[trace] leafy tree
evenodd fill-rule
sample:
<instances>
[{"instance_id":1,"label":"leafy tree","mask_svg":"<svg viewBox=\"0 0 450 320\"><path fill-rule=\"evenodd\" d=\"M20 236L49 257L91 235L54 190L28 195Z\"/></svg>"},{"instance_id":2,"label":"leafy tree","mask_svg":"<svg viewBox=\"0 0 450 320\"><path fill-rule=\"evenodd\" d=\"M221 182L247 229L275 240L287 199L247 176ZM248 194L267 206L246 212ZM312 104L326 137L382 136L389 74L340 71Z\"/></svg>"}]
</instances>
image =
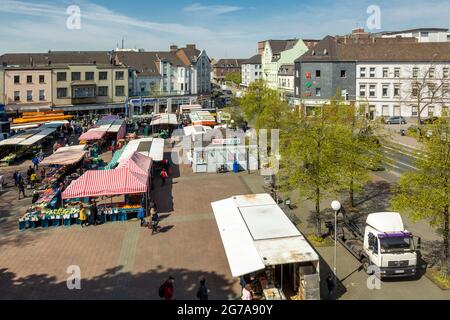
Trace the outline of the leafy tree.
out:
<instances>
[{"instance_id":1,"label":"leafy tree","mask_svg":"<svg viewBox=\"0 0 450 320\"><path fill-rule=\"evenodd\" d=\"M356 108L353 106L341 105L341 109L347 114L343 117L345 134L339 142L340 154L341 163L337 164L342 172L340 184L349 192L350 203L353 208L355 205L355 192L362 190L365 185L371 180L370 170L378 168L384 160L382 149L379 138L376 134L376 125L367 119L364 108Z\"/></svg>"},{"instance_id":2,"label":"leafy tree","mask_svg":"<svg viewBox=\"0 0 450 320\"><path fill-rule=\"evenodd\" d=\"M230 72L232 73L228 73L225 77L225 80L228 81L229 81L236 85L240 85L241 81L241 73L239 72Z\"/></svg>"},{"instance_id":3,"label":"leafy tree","mask_svg":"<svg viewBox=\"0 0 450 320\"><path fill-rule=\"evenodd\" d=\"M409 213L413 220L426 219L433 226L438 226L442 228L442 237L443 242L442 261L443 265L446 264L445 269L446 274L450 273L449 248L449 217L450 195L450 124L448 119L443 118L432 126L432 135L430 139L425 142L422 152L415 164L418 170L407 173L401 177L395 195L392 200L392 205L395 210L404 210Z\"/></svg>"},{"instance_id":4,"label":"leafy tree","mask_svg":"<svg viewBox=\"0 0 450 320\"><path fill-rule=\"evenodd\" d=\"M318 111L317 117L296 117L290 120L287 128L281 133L281 164L280 178L283 190L298 190L300 195L315 202L316 233L321 236L321 214L320 201L325 194L339 191L340 172L338 164L341 160L341 153L339 141L345 133L345 127L342 120L343 115L340 110L340 103L334 101L329 105L323 105ZM297 110L293 113L299 115L299 111Z\"/></svg>"}]
</instances>

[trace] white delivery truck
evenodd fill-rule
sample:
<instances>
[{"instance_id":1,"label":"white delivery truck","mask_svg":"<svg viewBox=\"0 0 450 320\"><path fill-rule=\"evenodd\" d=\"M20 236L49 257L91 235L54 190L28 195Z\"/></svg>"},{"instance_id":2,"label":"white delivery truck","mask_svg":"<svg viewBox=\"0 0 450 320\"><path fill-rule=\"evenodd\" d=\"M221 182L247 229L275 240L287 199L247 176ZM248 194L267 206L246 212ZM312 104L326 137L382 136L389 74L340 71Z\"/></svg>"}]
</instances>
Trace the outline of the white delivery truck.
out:
<instances>
[{"instance_id":1,"label":"white delivery truck","mask_svg":"<svg viewBox=\"0 0 450 320\"><path fill-rule=\"evenodd\" d=\"M414 277L417 273L421 239L417 237L417 245L414 241L413 235L405 229L402 219L399 213L393 212L382 212L369 214L366 220L364 229L360 228L356 223L349 221L345 213L346 212L342 212L342 219L339 219L337 225L337 240L357 258L362 264L365 270L370 274L379 271L381 278L398 277ZM334 224L328 221L327 225L331 234L334 238Z\"/></svg>"}]
</instances>

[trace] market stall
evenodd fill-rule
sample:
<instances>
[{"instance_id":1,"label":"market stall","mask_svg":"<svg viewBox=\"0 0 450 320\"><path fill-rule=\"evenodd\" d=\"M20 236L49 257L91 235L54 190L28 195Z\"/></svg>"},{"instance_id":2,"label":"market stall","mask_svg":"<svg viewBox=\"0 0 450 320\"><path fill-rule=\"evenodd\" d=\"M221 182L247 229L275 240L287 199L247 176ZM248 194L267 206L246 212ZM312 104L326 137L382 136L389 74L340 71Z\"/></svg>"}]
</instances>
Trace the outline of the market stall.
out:
<instances>
[{"instance_id":1,"label":"market stall","mask_svg":"<svg viewBox=\"0 0 450 320\"><path fill-rule=\"evenodd\" d=\"M311 300L320 299L319 256L282 210L268 194L254 194L250 195L242 195L211 203L230 268L233 277L243 277L247 283L251 284L254 298L267 300L280 299Z\"/></svg>"},{"instance_id":2,"label":"market stall","mask_svg":"<svg viewBox=\"0 0 450 320\"><path fill-rule=\"evenodd\" d=\"M78 145L76 146L62 147L58 149L55 153L44 159L40 164L45 166L52 165L69 165L77 163L81 161L85 157L86 153L86 145Z\"/></svg>"},{"instance_id":3,"label":"market stall","mask_svg":"<svg viewBox=\"0 0 450 320\"><path fill-rule=\"evenodd\" d=\"M64 200L73 199L93 198L112 197L120 195L125 195L125 202L115 203L111 202L108 206L104 206L102 210L109 215L112 222L118 219L124 221L128 219L130 214L137 213L143 202L146 203L148 199L150 190L150 169L153 161L150 158L135 152L125 161L119 164L118 168L111 170L91 170L87 171L78 179L70 184L70 186L63 192L62 197Z\"/></svg>"},{"instance_id":4,"label":"market stall","mask_svg":"<svg viewBox=\"0 0 450 320\"><path fill-rule=\"evenodd\" d=\"M193 125L210 126L214 126L216 123L216 118L208 111L203 111L199 110L197 111L192 111L189 115L190 120Z\"/></svg>"}]
</instances>

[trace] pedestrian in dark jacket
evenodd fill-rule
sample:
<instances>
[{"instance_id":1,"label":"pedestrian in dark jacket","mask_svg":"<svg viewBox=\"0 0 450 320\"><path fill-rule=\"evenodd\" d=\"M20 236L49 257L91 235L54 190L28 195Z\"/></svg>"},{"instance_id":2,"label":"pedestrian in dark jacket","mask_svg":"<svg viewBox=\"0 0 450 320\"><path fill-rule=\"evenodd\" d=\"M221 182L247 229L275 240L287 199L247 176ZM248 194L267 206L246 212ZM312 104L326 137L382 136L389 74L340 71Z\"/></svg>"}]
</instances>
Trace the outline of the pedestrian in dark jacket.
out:
<instances>
[{"instance_id":1,"label":"pedestrian in dark jacket","mask_svg":"<svg viewBox=\"0 0 450 320\"><path fill-rule=\"evenodd\" d=\"M332 295L335 287L335 284L332 276L330 272L326 280L328 292L328 300L330 300L332 299Z\"/></svg>"},{"instance_id":2,"label":"pedestrian in dark jacket","mask_svg":"<svg viewBox=\"0 0 450 320\"><path fill-rule=\"evenodd\" d=\"M204 278L200 280L200 286L197 292L197 295L196 295L199 300L208 300L208 290L206 286L206 278L205 280Z\"/></svg>"},{"instance_id":3,"label":"pedestrian in dark jacket","mask_svg":"<svg viewBox=\"0 0 450 320\"><path fill-rule=\"evenodd\" d=\"M26 198L25 191L25 185L23 180L22 180L18 183L19 197L19 201L21 198L21 194L23 194L23 197Z\"/></svg>"},{"instance_id":4,"label":"pedestrian in dark jacket","mask_svg":"<svg viewBox=\"0 0 450 320\"><path fill-rule=\"evenodd\" d=\"M14 182L16 187L18 186L18 175L19 175L18 171L15 171L13 175Z\"/></svg>"}]
</instances>

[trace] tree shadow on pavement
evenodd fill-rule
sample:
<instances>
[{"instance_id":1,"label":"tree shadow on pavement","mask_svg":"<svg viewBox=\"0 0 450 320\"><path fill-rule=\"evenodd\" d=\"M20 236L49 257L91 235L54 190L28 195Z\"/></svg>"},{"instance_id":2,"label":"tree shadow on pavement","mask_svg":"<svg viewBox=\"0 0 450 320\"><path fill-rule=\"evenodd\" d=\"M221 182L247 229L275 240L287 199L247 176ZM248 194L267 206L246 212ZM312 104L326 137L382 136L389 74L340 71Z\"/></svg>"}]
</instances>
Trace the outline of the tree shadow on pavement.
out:
<instances>
[{"instance_id":1,"label":"tree shadow on pavement","mask_svg":"<svg viewBox=\"0 0 450 320\"><path fill-rule=\"evenodd\" d=\"M175 277L174 290L174 298L178 300L195 300L199 281L203 276L206 280L206 285L210 291L209 298L212 300L238 298L233 288L237 284L214 272L206 272L189 270L182 268L174 268L164 269L160 266L154 269L139 273L124 272L122 266L106 269L103 274L89 279L83 279L83 270L81 270L81 290L68 290L66 279L62 281L53 276L45 274L35 274L24 277L19 277L7 269L0 269L0 299L23 299L27 300L42 299L57 299L68 300L89 299L93 300L116 299L149 300L160 300L158 290L161 284L170 276Z\"/></svg>"}]
</instances>

